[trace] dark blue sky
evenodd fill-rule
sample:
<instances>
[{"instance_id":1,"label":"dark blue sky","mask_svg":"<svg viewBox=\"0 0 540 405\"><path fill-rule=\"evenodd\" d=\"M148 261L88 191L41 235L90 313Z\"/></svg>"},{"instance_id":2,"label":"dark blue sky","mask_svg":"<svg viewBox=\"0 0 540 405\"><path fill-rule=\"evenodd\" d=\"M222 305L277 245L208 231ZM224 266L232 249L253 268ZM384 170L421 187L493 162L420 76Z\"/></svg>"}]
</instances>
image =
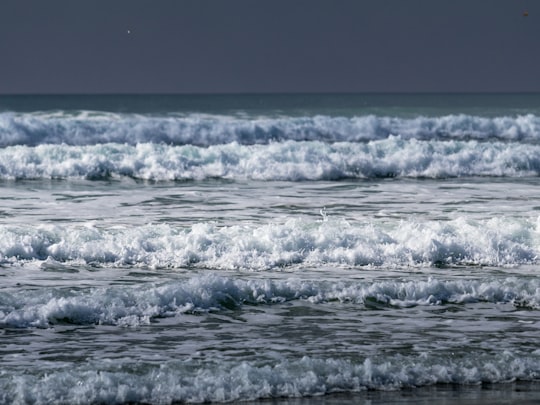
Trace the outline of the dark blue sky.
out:
<instances>
[{"instance_id":1,"label":"dark blue sky","mask_svg":"<svg viewBox=\"0 0 540 405\"><path fill-rule=\"evenodd\" d=\"M1 0L0 5L0 93L182 93L295 92L378 92L472 91L477 92L540 91L540 1L534 0L197 0Z\"/></svg>"}]
</instances>

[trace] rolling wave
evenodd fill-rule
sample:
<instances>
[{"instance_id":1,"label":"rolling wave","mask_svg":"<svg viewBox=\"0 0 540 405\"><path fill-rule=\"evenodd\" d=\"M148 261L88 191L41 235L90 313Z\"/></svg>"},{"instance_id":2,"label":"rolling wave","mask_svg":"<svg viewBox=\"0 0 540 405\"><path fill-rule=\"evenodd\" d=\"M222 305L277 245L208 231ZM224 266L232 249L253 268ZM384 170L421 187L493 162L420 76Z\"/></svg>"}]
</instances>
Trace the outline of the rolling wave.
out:
<instances>
[{"instance_id":1,"label":"rolling wave","mask_svg":"<svg viewBox=\"0 0 540 405\"><path fill-rule=\"evenodd\" d=\"M300 117L252 117L194 114L145 115L82 111L75 112L58 111L28 113L0 112L0 147L20 145L35 146L43 144L92 145L107 143L119 143L133 145L140 143L162 143L172 145L186 145L209 146L235 142L242 145L261 144L286 141L361 142L384 139L391 135L398 135L405 139L434 140L491 140L522 142L538 144L540 140L540 117L533 115L505 116L490 118L466 115L451 115L436 117L421 116L414 118L382 117L373 115L351 117L310 116Z\"/></svg>"},{"instance_id":2,"label":"rolling wave","mask_svg":"<svg viewBox=\"0 0 540 405\"><path fill-rule=\"evenodd\" d=\"M537 263L540 256L540 226L538 220L515 219L503 217L476 221L461 217L453 220L418 222L414 220L383 223L364 221L327 220L318 222L305 219L290 219L283 223L252 225L219 226L215 223L203 222L187 227L176 227L164 224L135 227L98 228L92 225L50 225L30 226L0 225L0 262L5 265L20 264L25 262L50 260L62 263L89 264L96 266L150 266L154 268L209 268L229 270L259 270L278 269L288 266L323 266L330 263L334 265L383 267L480 265L497 266L508 266Z\"/></svg>"},{"instance_id":3,"label":"rolling wave","mask_svg":"<svg viewBox=\"0 0 540 405\"><path fill-rule=\"evenodd\" d=\"M82 325L91 324L104 324L124 326L136 326L148 324L154 319L179 315L238 308L244 305L268 305L296 300L306 300L314 304L335 301L355 304L366 309L377 303L381 306L404 307L472 303L476 302L509 303L519 307L540 309L540 281L512 278L488 280L469 280L447 281L432 279L421 281L409 281L341 282L337 283L305 281L294 279L280 281L260 280L243 280L210 275L158 285L146 285L135 287L115 287L71 290L49 289L42 291L0 291L0 325L19 328L42 327L65 323Z\"/></svg>"},{"instance_id":4,"label":"rolling wave","mask_svg":"<svg viewBox=\"0 0 540 405\"><path fill-rule=\"evenodd\" d=\"M232 364L228 361L170 360L158 365L132 365L122 370L116 361L106 361L88 360L81 365L67 368L57 367L40 374L32 374L25 370L9 376L0 374L0 402L5 403L19 403L46 404L57 402L78 404L87 403L119 404L128 403L156 403L160 404L226 402L266 399L307 397L342 392L360 392L368 390L394 390L439 384L473 384L506 382L518 380L535 381L540 374L539 351L528 353L510 350L499 353L483 353L467 352L466 357L439 356L427 353L392 358L386 355L355 361L313 358L306 356L294 361L282 359L266 365L246 362ZM496 401L495 395L491 399Z\"/></svg>"},{"instance_id":5,"label":"rolling wave","mask_svg":"<svg viewBox=\"0 0 540 405\"><path fill-rule=\"evenodd\" d=\"M16 146L0 149L0 179L54 179L71 178L104 179L112 177L128 177L155 181L221 179L283 180L288 181L356 179L396 177L425 178L443 178L473 176L515 177L540 175L540 145L529 145L517 143L482 143L475 141L420 141L391 136L387 139L362 143L344 142L329 144L317 141L272 143L267 145L240 145L236 143L199 147L190 145L180 146L147 143L134 145L112 144L77 146L60 145Z\"/></svg>"}]
</instances>

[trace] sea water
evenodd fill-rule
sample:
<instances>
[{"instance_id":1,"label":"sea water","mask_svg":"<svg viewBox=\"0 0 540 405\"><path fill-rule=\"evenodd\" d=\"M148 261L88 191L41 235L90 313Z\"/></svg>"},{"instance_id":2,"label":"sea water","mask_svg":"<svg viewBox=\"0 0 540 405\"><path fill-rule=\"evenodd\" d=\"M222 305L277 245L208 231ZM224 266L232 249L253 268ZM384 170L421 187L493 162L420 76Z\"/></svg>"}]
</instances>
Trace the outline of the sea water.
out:
<instances>
[{"instance_id":1,"label":"sea water","mask_svg":"<svg viewBox=\"0 0 540 405\"><path fill-rule=\"evenodd\" d=\"M3 96L0 105L0 403L156 404L245 401L281 398L282 402L343 394L336 403L370 392L424 392L421 387L440 387L435 395L446 395L442 387L492 387L501 399L519 384L531 384L528 399L540 396L540 304L540 95L414 95L360 95L135 96Z\"/></svg>"}]
</instances>

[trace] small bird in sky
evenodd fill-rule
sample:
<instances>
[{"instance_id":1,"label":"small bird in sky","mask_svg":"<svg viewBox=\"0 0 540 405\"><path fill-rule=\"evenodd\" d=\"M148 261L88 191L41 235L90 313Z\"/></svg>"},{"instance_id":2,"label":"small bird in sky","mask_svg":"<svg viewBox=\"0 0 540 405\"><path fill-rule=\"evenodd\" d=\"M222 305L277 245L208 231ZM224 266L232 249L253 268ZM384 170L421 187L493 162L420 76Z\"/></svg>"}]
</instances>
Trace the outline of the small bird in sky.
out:
<instances>
[{"instance_id":1,"label":"small bird in sky","mask_svg":"<svg viewBox=\"0 0 540 405\"><path fill-rule=\"evenodd\" d=\"M523 13L523 16L526 17L530 14L528 12L526 9Z\"/></svg>"}]
</instances>

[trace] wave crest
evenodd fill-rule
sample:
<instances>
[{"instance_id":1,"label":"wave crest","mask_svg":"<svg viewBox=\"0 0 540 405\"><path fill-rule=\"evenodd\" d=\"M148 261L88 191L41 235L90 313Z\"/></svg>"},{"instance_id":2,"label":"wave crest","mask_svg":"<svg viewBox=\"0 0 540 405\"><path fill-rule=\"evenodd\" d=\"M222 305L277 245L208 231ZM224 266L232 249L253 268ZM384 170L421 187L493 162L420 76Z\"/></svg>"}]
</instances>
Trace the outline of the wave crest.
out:
<instances>
[{"instance_id":1,"label":"wave crest","mask_svg":"<svg viewBox=\"0 0 540 405\"><path fill-rule=\"evenodd\" d=\"M151 323L151 319L215 310L234 309L246 305L268 305L296 300L307 300L314 304L335 301L353 303L366 309L383 306L403 307L481 302L498 303L510 303L518 307L540 308L540 281L511 278L488 280L470 280L444 281L431 278L425 281L325 282L304 281L296 279L278 281L256 280L244 280L214 276L201 276L182 281L169 282L162 285L147 285L135 287L117 287L71 290L54 289L40 292L19 290L11 292L0 292L0 325L12 327L47 327L60 323L84 325L89 324L108 324L124 326L137 326Z\"/></svg>"},{"instance_id":2,"label":"wave crest","mask_svg":"<svg viewBox=\"0 0 540 405\"><path fill-rule=\"evenodd\" d=\"M382 117L372 115L352 117L309 116L301 117L269 117L247 118L243 117L199 114L177 115L172 114L159 116L139 114L128 114L82 111L77 112L58 112L19 113L9 112L0 113L0 147L20 145L35 146L42 144L91 145L107 143L119 143L133 145L140 143L162 143L172 145L188 145L207 146L231 143L246 145L288 141L355 142L364 142L383 139L391 135L398 135L405 139L434 140L491 140L524 142L536 144L540 141L540 118L532 114L513 117L507 116L490 118L465 115L451 115L436 117L421 116L414 118Z\"/></svg>"},{"instance_id":3,"label":"wave crest","mask_svg":"<svg viewBox=\"0 0 540 405\"><path fill-rule=\"evenodd\" d=\"M51 260L63 263L81 263L102 266L149 266L157 268L194 267L222 269L265 270L297 265L319 266L329 263L346 266L445 266L478 265L507 266L538 263L540 255L540 238L539 223L533 220L502 218L478 221L459 218L446 222L435 221L420 223L413 220L382 224L360 221L351 223L338 220L319 222L290 218L287 222L258 225L238 225L221 227L213 223L198 223L188 227L177 228L167 225L147 225L142 227L101 229L91 226L61 225L25 226L0 225L0 259L5 264L39 260Z\"/></svg>"},{"instance_id":4,"label":"wave crest","mask_svg":"<svg viewBox=\"0 0 540 405\"><path fill-rule=\"evenodd\" d=\"M480 143L476 141L430 141L406 140L400 137L390 137L383 140L359 143L286 142L263 145L241 145L234 143L207 147L187 146L172 146L150 143L133 145L113 144L82 146L54 145L42 145L35 147L17 146L0 149L0 179L41 179L74 178L99 179L125 176L140 179L160 181L181 180L200 180L212 178L226 179L281 180L289 181L354 179L390 177L410 177L441 178L471 176L504 176L511 177L540 175L540 146L511 143Z\"/></svg>"}]
</instances>

